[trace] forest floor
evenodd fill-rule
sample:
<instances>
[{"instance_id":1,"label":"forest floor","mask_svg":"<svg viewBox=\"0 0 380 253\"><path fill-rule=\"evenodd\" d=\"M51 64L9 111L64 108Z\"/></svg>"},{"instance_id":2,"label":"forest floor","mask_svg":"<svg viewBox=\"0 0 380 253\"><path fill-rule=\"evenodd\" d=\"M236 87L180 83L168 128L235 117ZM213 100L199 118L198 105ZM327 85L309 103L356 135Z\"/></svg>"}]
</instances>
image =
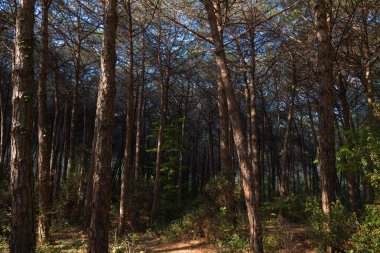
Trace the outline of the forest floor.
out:
<instances>
[{"instance_id":1,"label":"forest floor","mask_svg":"<svg viewBox=\"0 0 380 253\"><path fill-rule=\"evenodd\" d=\"M166 238L158 236L153 233L137 233L131 238L125 240L122 244L113 242L114 236L110 234L110 252L132 253L205 253L232 252L209 242L205 239L199 239L176 241L168 241ZM286 226L275 224L267 224L264 229L266 237L265 242L265 248L266 252L300 253L317 253L318 251L314 246L308 235L311 229L305 225L299 224L287 224ZM52 243L46 246L38 247L37 253L85 253L87 244L87 235L82 231L80 227L70 226L55 228L52 232ZM0 252L8 253L9 251L4 244ZM277 238L276 242L271 240L271 238Z\"/></svg>"},{"instance_id":2,"label":"forest floor","mask_svg":"<svg viewBox=\"0 0 380 253\"><path fill-rule=\"evenodd\" d=\"M131 241L126 241L122 244L110 243L110 252L125 252L138 253L142 252L147 253L165 253L163 252L172 253L214 253L218 252L217 248L213 245L209 243L204 239L197 239L185 241L173 242L169 242L164 239L159 237L155 237L151 235L147 236L143 234L139 234ZM39 248L38 252L44 253L47 252L76 253L82 253L86 252L87 235L79 228L75 227L66 227L52 232L52 243L48 246ZM114 238L111 235L111 240Z\"/></svg>"},{"instance_id":3,"label":"forest floor","mask_svg":"<svg viewBox=\"0 0 380 253\"><path fill-rule=\"evenodd\" d=\"M173 252L184 253L214 253L218 252L216 247L208 242L204 239L198 239L186 241L174 242L164 242L159 238L154 238L156 239L145 241L145 251L146 253L150 252L155 253Z\"/></svg>"},{"instance_id":4,"label":"forest floor","mask_svg":"<svg viewBox=\"0 0 380 253\"><path fill-rule=\"evenodd\" d=\"M110 236L110 252L153 253L206 253L231 252L212 244L205 239L186 240L173 242L167 240L152 233L144 234L134 234L133 239L128 239L122 244L112 243L113 235ZM266 252L298 252L313 253L319 251L312 246L311 240L307 239L310 228L301 224L288 224L280 227L275 224L265 225L265 232L267 236L272 236L280 239L277 243L281 250L272 248L271 241L267 241L266 246ZM86 252L87 235L78 227L68 226L52 231L52 244L38 249L39 253L51 252L74 253L82 253Z\"/></svg>"}]
</instances>

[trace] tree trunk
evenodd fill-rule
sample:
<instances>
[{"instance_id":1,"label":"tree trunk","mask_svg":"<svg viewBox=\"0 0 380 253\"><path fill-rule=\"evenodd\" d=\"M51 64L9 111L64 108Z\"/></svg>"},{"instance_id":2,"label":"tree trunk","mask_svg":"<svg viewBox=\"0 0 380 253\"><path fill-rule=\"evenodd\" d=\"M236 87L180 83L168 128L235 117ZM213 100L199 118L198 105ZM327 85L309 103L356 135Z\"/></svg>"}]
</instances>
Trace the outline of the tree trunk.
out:
<instances>
[{"instance_id":1,"label":"tree trunk","mask_svg":"<svg viewBox=\"0 0 380 253\"><path fill-rule=\"evenodd\" d=\"M12 105L13 109L11 135L10 187L11 197L11 214L12 218L11 227L10 252L14 253L29 252L34 252L35 248L35 226L34 203L33 166L33 115L32 111L33 105L33 97L32 99L34 84L33 62L34 46L33 38L34 18L34 0L25 0L18 3L17 8L15 30L14 56L13 71L13 88Z\"/></svg>"},{"instance_id":2,"label":"tree trunk","mask_svg":"<svg viewBox=\"0 0 380 253\"><path fill-rule=\"evenodd\" d=\"M48 31L49 19L48 15L49 13L50 1L44 0L42 2L42 36L41 40L42 42L40 60L40 72L38 90L38 160L39 176L38 174L39 182L39 205L38 228L38 240L40 244L44 244L49 238L50 222L49 211L50 207L49 178L49 156L50 158L49 136L46 122L47 108L46 100L47 100L46 88L47 82L47 71L48 49L48 39L49 35Z\"/></svg>"},{"instance_id":3,"label":"tree trunk","mask_svg":"<svg viewBox=\"0 0 380 253\"><path fill-rule=\"evenodd\" d=\"M94 158L93 164L94 168L92 194L90 227L88 233L88 252L94 253L98 252L101 253L108 252L109 211L110 207L110 190L111 172L112 144L114 109L115 91L115 76L116 54L115 46L116 42L117 16L117 0L106 0L103 2L104 10L104 30L102 42L101 69L101 73L98 94L94 133L93 158Z\"/></svg>"},{"instance_id":4,"label":"tree trunk","mask_svg":"<svg viewBox=\"0 0 380 253\"><path fill-rule=\"evenodd\" d=\"M318 44L318 50L319 102L319 117L320 151L319 155L322 186L322 206L324 213L330 214L331 204L336 200L337 182L336 159L334 124L334 105L333 76L332 47L330 30L327 15L327 3L323 0L314 0L314 15Z\"/></svg>"},{"instance_id":5,"label":"tree trunk","mask_svg":"<svg viewBox=\"0 0 380 253\"><path fill-rule=\"evenodd\" d=\"M81 51L82 45L80 36L78 33L78 39L79 39L76 52L75 67L75 83L73 88L72 99L71 117L70 128L69 147L68 162L66 174L66 178L69 178L74 171L75 173L75 166L76 168L75 159L76 136L77 120L77 111L78 95L78 91L80 80L81 57ZM80 26L80 18L78 18L78 30Z\"/></svg>"},{"instance_id":6,"label":"tree trunk","mask_svg":"<svg viewBox=\"0 0 380 253\"><path fill-rule=\"evenodd\" d=\"M131 0L125 0L125 8L127 13L128 21L128 28L129 50L129 56L130 60L129 69L128 90L127 113L126 117L127 125L127 131L126 136L124 157L123 168L121 178L121 191L120 200L119 221L118 225L117 234L118 238L124 235L125 231L126 219L126 213L129 184L130 180L132 157L132 147L133 143L132 137L134 125L133 122L133 107L134 77L134 58L133 35L132 13L131 6Z\"/></svg>"},{"instance_id":7,"label":"tree trunk","mask_svg":"<svg viewBox=\"0 0 380 253\"><path fill-rule=\"evenodd\" d=\"M88 116L87 101L88 100L84 99L83 110L83 129L82 150L82 155L80 167L80 182L79 182L77 199L76 201L77 209L83 211L85 195L85 191L87 183L87 178L89 167L89 160L88 139L88 127Z\"/></svg>"},{"instance_id":8,"label":"tree trunk","mask_svg":"<svg viewBox=\"0 0 380 253\"><path fill-rule=\"evenodd\" d=\"M181 101L179 115L180 113L181 127L181 132L179 138L179 152L180 150L179 159L179 165L178 188L178 199L180 203L182 202L184 197L187 190L188 182L188 172L191 165L190 152L187 152L187 159L188 163L186 169L184 164L185 156L185 136L188 117L188 112L189 106L188 108L189 99L191 91L191 82L188 78L188 81L184 101ZM189 140L190 143L190 137Z\"/></svg>"},{"instance_id":9,"label":"tree trunk","mask_svg":"<svg viewBox=\"0 0 380 253\"><path fill-rule=\"evenodd\" d=\"M55 170L54 182L53 195L53 203L57 200L58 200L60 188L61 178L62 178L64 154L65 137L66 137L64 130L65 130L65 125L63 124L59 127L63 130L58 133L60 133L57 137L58 142L57 145L57 150L58 148L57 155L57 164ZM63 122L67 121L66 117L66 113L64 113L63 120ZM65 107L64 111L67 112L67 104L66 102L64 107Z\"/></svg>"},{"instance_id":10,"label":"tree trunk","mask_svg":"<svg viewBox=\"0 0 380 253\"><path fill-rule=\"evenodd\" d=\"M304 189L305 194L309 193L309 188L308 171L306 157L305 145L304 136L303 121L303 117L301 112L301 118L299 122L300 130L298 128L296 123L295 125L295 129L296 131L299 144L300 153L300 157L303 175L304 185Z\"/></svg>"},{"instance_id":11,"label":"tree trunk","mask_svg":"<svg viewBox=\"0 0 380 253\"><path fill-rule=\"evenodd\" d=\"M141 176L142 162L141 158L143 145L143 127L145 107L145 81L146 83L145 76L145 37L143 34L142 58L141 81L140 88L140 92L138 100L137 116L136 123L136 145L135 150L136 148L135 157L135 168L134 181L137 182Z\"/></svg>"},{"instance_id":12,"label":"tree trunk","mask_svg":"<svg viewBox=\"0 0 380 253\"><path fill-rule=\"evenodd\" d=\"M317 185L318 180L319 180L316 166L314 163L314 157L319 156L319 152L320 148L319 141L317 136L316 129L312 113L311 104L311 102L309 98L308 101L307 105L309 121L310 121L311 135L312 139L315 144L316 147L311 157L311 163L312 170L310 183L311 185L311 193L316 194L319 188Z\"/></svg>"},{"instance_id":13,"label":"tree trunk","mask_svg":"<svg viewBox=\"0 0 380 253\"><path fill-rule=\"evenodd\" d=\"M280 168L280 163L278 158L278 154L276 142L273 139L273 133L271 121L265 108L266 108L266 103L262 88L261 90L260 88L260 93L263 111L264 125L264 130L266 125L268 130L267 139L268 137L267 143L269 151L271 157L270 162L272 164L271 173L267 173L270 174L270 179L272 180L268 180L268 184L270 184L267 189L271 188L272 195L275 195L276 191L276 167L278 172Z\"/></svg>"},{"instance_id":14,"label":"tree trunk","mask_svg":"<svg viewBox=\"0 0 380 253\"><path fill-rule=\"evenodd\" d=\"M272 187L272 179L274 176L274 174L272 172L272 166L273 166L271 158L270 145L270 135L268 130L268 126L267 126L269 123L264 113L263 118L263 132L265 133L264 136L264 147L266 156L267 164L267 185L268 199L269 201L272 200L272 195L274 191L274 190Z\"/></svg>"},{"instance_id":15,"label":"tree trunk","mask_svg":"<svg viewBox=\"0 0 380 253\"><path fill-rule=\"evenodd\" d=\"M256 70L255 55L256 55L255 48L255 34L253 29L250 29L250 39L251 61L250 68L251 90L250 92L251 96L250 101L251 109L250 107L251 116L250 114L251 124L251 145L252 145L251 149L252 155L251 160L252 158L253 177L255 196L257 206L260 204L261 200L260 174L259 161L259 145L257 124L256 95L256 78L255 74Z\"/></svg>"},{"instance_id":16,"label":"tree trunk","mask_svg":"<svg viewBox=\"0 0 380 253\"><path fill-rule=\"evenodd\" d=\"M350 111L347 99L347 92L345 84L343 78L344 78L340 73L339 78L339 95L341 102L342 108L343 122L343 126L345 134L346 144L348 148L352 148L353 143L352 142L351 134L347 132L350 131ZM357 172L349 169L349 171L346 171L345 174L347 179L348 197L350 205L351 211L355 212L359 211L359 195L358 176ZM344 159L344 162L347 162L347 159Z\"/></svg>"},{"instance_id":17,"label":"tree trunk","mask_svg":"<svg viewBox=\"0 0 380 253\"><path fill-rule=\"evenodd\" d=\"M289 144L291 136L293 120L293 109L295 93L295 87L292 87L293 92L292 93L292 97L288 107L287 123L284 140L282 151L281 163L280 182L280 196L283 197L287 195L289 188L289 184L288 180L290 175L290 169Z\"/></svg>"},{"instance_id":18,"label":"tree trunk","mask_svg":"<svg viewBox=\"0 0 380 253\"><path fill-rule=\"evenodd\" d=\"M372 69L373 59L371 59L368 34L368 24L367 26L368 18L368 12L367 7L363 6L362 21L363 27L362 25L363 56L365 62L364 65L364 75L365 91L367 96L368 112L368 117L367 121L369 133L372 135L374 130L379 125L380 121L380 112L376 103L373 90L372 83ZM365 175L365 201L369 204L373 204L375 199L375 195L374 188L371 184ZM367 159L368 163L368 168L369 172L373 172L373 163L372 158L368 155ZM376 58L376 54L374 57Z\"/></svg>"},{"instance_id":19,"label":"tree trunk","mask_svg":"<svg viewBox=\"0 0 380 253\"><path fill-rule=\"evenodd\" d=\"M229 128L228 109L226 97L222 82L219 79L218 84L218 103L220 124L219 135L219 147L220 159L221 173L225 176L229 188L226 195L226 204L228 214L232 218L236 216L235 211L235 202L233 198L234 186L235 182L234 179L234 175L232 165L232 159L230 147L230 133Z\"/></svg>"},{"instance_id":20,"label":"tree trunk","mask_svg":"<svg viewBox=\"0 0 380 253\"><path fill-rule=\"evenodd\" d=\"M69 97L70 97L67 90L66 93L66 97L64 113L64 127L62 143L63 146L62 151L62 157L61 162L62 166L61 167L61 172L60 183L63 183L66 179L68 166L69 150L69 133L70 129L69 122L70 117L69 114Z\"/></svg>"},{"instance_id":21,"label":"tree trunk","mask_svg":"<svg viewBox=\"0 0 380 253\"><path fill-rule=\"evenodd\" d=\"M191 191L193 196L196 196L198 187L197 182L197 174L198 162L198 158L199 138L199 130L197 129L194 137L193 144L194 148L192 161L193 161L191 173Z\"/></svg>"},{"instance_id":22,"label":"tree trunk","mask_svg":"<svg viewBox=\"0 0 380 253\"><path fill-rule=\"evenodd\" d=\"M164 138L164 133L166 114L167 109L166 106L167 94L170 75L169 74L169 70L167 69L166 73L164 73L161 53L159 51L158 57L160 72L160 115L158 136L157 143L157 149L155 169L155 175L153 197L151 213L151 222L154 222L158 206L159 195L160 187L160 169L162 161L163 146ZM161 38L161 29L160 31L160 40Z\"/></svg>"},{"instance_id":23,"label":"tree trunk","mask_svg":"<svg viewBox=\"0 0 380 253\"><path fill-rule=\"evenodd\" d=\"M58 88L59 70L57 65L56 63L55 78L54 103L54 117L52 137L50 162L50 170L49 174L50 184L50 198L51 204L53 204L55 200L54 190L55 188L55 180L58 168L57 167L58 163L59 149L59 127L61 122L59 114Z\"/></svg>"},{"instance_id":24,"label":"tree trunk","mask_svg":"<svg viewBox=\"0 0 380 253\"><path fill-rule=\"evenodd\" d=\"M206 182L204 183L208 184L206 183L215 176L214 159L213 142L212 123L212 113L210 109L207 125L208 127L208 152L207 150L209 159L208 164L209 171L207 172L206 172L208 176Z\"/></svg>"},{"instance_id":25,"label":"tree trunk","mask_svg":"<svg viewBox=\"0 0 380 253\"><path fill-rule=\"evenodd\" d=\"M233 89L230 82L230 75L227 63L226 54L224 48L222 35L218 27L218 21L215 13L216 9L211 0L202 0L208 15L208 20L215 48L215 58L218 69L218 74L222 85L225 90L229 116L232 127L234 141L236 148L242 180L243 189L248 215L250 231L250 249L256 253L263 253L262 235L260 222L254 192L252 188L252 164L250 159L249 159L247 147L241 125L239 113L239 108L236 101Z\"/></svg>"},{"instance_id":26,"label":"tree trunk","mask_svg":"<svg viewBox=\"0 0 380 253\"><path fill-rule=\"evenodd\" d=\"M184 160L184 151L185 153L184 146L185 131L186 123L186 116L183 116L183 108L182 110L183 105L181 103L181 130L179 138L179 167L178 186L178 198L179 202L182 202L183 197L184 193L184 181L185 177ZM187 107L185 102L185 104L185 115Z\"/></svg>"}]
</instances>

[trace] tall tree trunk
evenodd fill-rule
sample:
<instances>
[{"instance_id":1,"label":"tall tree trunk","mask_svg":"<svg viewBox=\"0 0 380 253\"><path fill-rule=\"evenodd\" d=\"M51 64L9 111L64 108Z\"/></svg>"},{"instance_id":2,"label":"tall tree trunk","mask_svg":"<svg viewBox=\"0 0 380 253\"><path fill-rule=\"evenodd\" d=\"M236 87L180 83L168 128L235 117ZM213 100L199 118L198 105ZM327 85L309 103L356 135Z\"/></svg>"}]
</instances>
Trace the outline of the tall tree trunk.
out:
<instances>
[{"instance_id":1,"label":"tall tree trunk","mask_svg":"<svg viewBox=\"0 0 380 253\"><path fill-rule=\"evenodd\" d=\"M161 167L163 151L164 133L166 114L167 109L166 106L168 87L170 75L169 74L169 69L167 69L164 74L161 51L159 51L158 56L159 65L160 71L160 113L159 128L157 142L157 148L155 170L155 175L153 197L151 213L151 222L154 222L158 206L159 195L160 187L160 167ZM161 27L160 29L160 40L161 38ZM160 50L160 46L159 49Z\"/></svg>"},{"instance_id":2,"label":"tall tree trunk","mask_svg":"<svg viewBox=\"0 0 380 253\"><path fill-rule=\"evenodd\" d=\"M250 101L251 109L250 107L251 116L250 114L251 124L251 145L252 145L251 149L252 155L251 160L252 158L253 177L255 196L257 207L261 201L260 173L259 162L259 145L257 124L256 95L256 78L255 74L256 70L255 55L256 55L255 48L255 33L253 29L249 29L250 41L251 58L250 69L251 89L250 93L251 97Z\"/></svg>"},{"instance_id":3,"label":"tall tree trunk","mask_svg":"<svg viewBox=\"0 0 380 253\"><path fill-rule=\"evenodd\" d=\"M48 42L49 32L48 34L49 16L48 18L50 4L50 0L42 0L42 22L41 26L42 30L42 36L41 40L42 42L40 60L40 73L38 87L38 160L39 176L38 174L39 182L39 205L38 228L38 239L39 243L43 244L49 239L50 221L49 213L50 205L49 180L49 156L50 158L49 136L46 122L47 106L46 104L47 96L46 92L47 78Z\"/></svg>"},{"instance_id":4,"label":"tall tree trunk","mask_svg":"<svg viewBox=\"0 0 380 253\"><path fill-rule=\"evenodd\" d=\"M228 214L232 218L236 216L235 211L235 202L233 197L234 187L235 182L234 179L234 175L232 165L232 158L230 146L230 133L229 128L228 109L225 91L222 84L221 80L218 80L218 103L220 124L219 133L219 147L221 172L225 176L229 188L226 195L226 204Z\"/></svg>"},{"instance_id":5,"label":"tall tree trunk","mask_svg":"<svg viewBox=\"0 0 380 253\"><path fill-rule=\"evenodd\" d=\"M57 152L57 164L54 178L53 197L53 204L59 197L60 186L63 170L64 150L65 141L65 137L66 137L64 130L65 130L65 126L63 123L60 127L62 130L58 136L57 137L58 141L57 146L58 151ZM63 118L63 122L67 121L65 114L64 114ZM64 107L66 108L63 110L67 112L67 106L66 102Z\"/></svg>"},{"instance_id":6,"label":"tall tree trunk","mask_svg":"<svg viewBox=\"0 0 380 253\"><path fill-rule=\"evenodd\" d=\"M330 29L327 16L327 4L325 0L314 0L314 15L318 44L318 50L319 102L319 117L320 151L319 155L322 186L322 206L324 213L330 214L331 204L336 200L337 184L336 157L335 144L334 121L334 105L333 76L333 71L332 50Z\"/></svg>"},{"instance_id":7,"label":"tall tree trunk","mask_svg":"<svg viewBox=\"0 0 380 253\"><path fill-rule=\"evenodd\" d=\"M88 243L88 252L94 253L98 252L101 253L108 252L109 211L110 207L110 192L111 172L112 144L115 92L116 89L115 80L116 50L115 51L117 23L117 0L103 0L104 12L104 31L102 40L101 73L98 94L94 133L94 143L93 147L94 159L93 164L94 168L92 192L91 213L91 218L90 227L88 233L89 238Z\"/></svg>"},{"instance_id":8,"label":"tall tree trunk","mask_svg":"<svg viewBox=\"0 0 380 253\"><path fill-rule=\"evenodd\" d=\"M215 176L214 159L213 142L212 123L212 113L210 109L207 125L208 127L208 152L207 150L209 159L208 164L209 170L207 174L210 176L208 177L207 178L206 183Z\"/></svg>"},{"instance_id":9,"label":"tall tree trunk","mask_svg":"<svg viewBox=\"0 0 380 253\"><path fill-rule=\"evenodd\" d=\"M182 114L186 114L186 102L185 104L185 110L182 109L183 105L181 103L181 129L179 139L179 166L178 187L178 202L182 202L183 197L184 193L184 181L185 177L184 158L184 153L185 151L184 142L186 126L186 121L187 119L185 115ZM182 112L185 111L184 113Z\"/></svg>"},{"instance_id":10,"label":"tall tree trunk","mask_svg":"<svg viewBox=\"0 0 380 253\"><path fill-rule=\"evenodd\" d=\"M10 251L13 253L26 252L34 252L35 248L35 222L33 172L33 115L32 111L33 105L34 72L33 65L34 44L33 40L34 18L34 0L24 0L19 2L17 6L15 30L14 57L13 70L13 85L12 108L13 109L11 135L10 187L11 197L11 215L12 217L11 228Z\"/></svg>"},{"instance_id":11,"label":"tall tree trunk","mask_svg":"<svg viewBox=\"0 0 380 253\"><path fill-rule=\"evenodd\" d=\"M50 183L50 198L51 204L53 204L55 200L54 189L55 181L57 170L59 150L59 127L61 122L59 114L58 88L59 71L58 64L56 64L55 77L54 103L54 117L52 137L50 157L50 170L49 175Z\"/></svg>"},{"instance_id":12,"label":"tall tree trunk","mask_svg":"<svg viewBox=\"0 0 380 253\"><path fill-rule=\"evenodd\" d=\"M141 81L140 88L140 92L138 100L137 116L136 123L136 142L135 151L136 149L135 156L135 169L134 180L136 183L139 179L141 175L142 164L141 155L142 157L143 133L144 114L145 108L145 53L145 37L143 34L142 58Z\"/></svg>"},{"instance_id":13,"label":"tall tree trunk","mask_svg":"<svg viewBox=\"0 0 380 253\"><path fill-rule=\"evenodd\" d=\"M80 180L77 193L77 202L76 200L77 209L83 211L85 195L85 190L87 181L87 177L89 168L89 160L88 139L88 134L89 130L88 121L88 114L87 101L88 100L84 99L83 108L83 125L82 154L80 168Z\"/></svg>"},{"instance_id":14,"label":"tall tree trunk","mask_svg":"<svg viewBox=\"0 0 380 253\"><path fill-rule=\"evenodd\" d=\"M306 195L309 191L309 186L308 173L307 166L305 146L304 136L303 121L303 117L301 112L301 118L299 122L300 130L298 129L297 124L294 124L297 135L298 141L299 142L300 156L301 163L303 175L304 185L304 189L303 189Z\"/></svg>"},{"instance_id":15,"label":"tall tree trunk","mask_svg":"<svg viewBox=\"0 0 380 253\"><path fill-rule=\"evenodd\" d=\"M278 158L278 154L276 142L273 139L273 133L271 121L266 110L266 103L262 87L260 90L260 94L263 111L264 125L265 126L267 125L268 132L267 136L268 140L267 143L269 144L268 147L271 158L271 162L272 166L271 171L271 178L270 182L268 179L268 184L272 185L270 187L273 195L275 194L276 190L276 167L278 172L280 168L280 162Z\"/></svg>"},{"instance_id":16,"label":"tall tree trunk","mask_svg":"<svg viewBox=\"0 0 380 253\"><path fill-rule=\"evenodd\" d=\"M295 96L296 91L295 84L295 80L293 80L292 89L291 99L289 102L288 106L287 123L283 145L282 152L281 162L280 183L280 196L283 197L288 193L289 189L289 183L288 179L291 179L292 175L290 169L290 161L289 146L291 139L292 132L293 116L293 112Z\"/></svg>"},{"instance_id":17,"label":"tall tree trunk","mask_svg":"<svg viewBox=\"0 0 380 253\"><path fill-rule=\"evenodd\" d=\"M231 124L232 125L233 137L238 157L239 166L242 177L242 184L248 215L250 231L250 249L256 253L263 253L262 235L261 226L254 193L251 182L252 182L252 166L251 159L249 159L247 147L241 125L239 113L239 108L236 101L233 89L230 82L230 75L227 63L226 54L224 48L222 35L218 27L218 21L215 13L216 9L211 0L202 0L208 15L208 21L210 28L215 48L215 58L218 69L218 74L225 91L228 108L228 112Z\"/></svg>"},{"instance_id":18,"label":"tall tree trunk","mask_svg":"<svg viewBox=\"0 0 380 253\"><path fill-rule=\"evenodd\" d=\"M69 100L70 96L68 91L66 89L66 97L64 115L64 127L62 143L63 146L62 151L62 161L60 183L62 183L66 180L67 176L68 163L69 153L69 146L70 126L69 122L70 118L69 107Z\"/></svg>"},{"instance_id":19,"label":"tall tree trunk","mask_svg":"<svg viewBox=\"0 0 380 253\"><path fill-rule=\"evenodd\" d=\"M80 80L81 58L81 50L82 48L80 34L78 34L78 43L76 51L75 64L75 81L72 93L72 104L71 113L70 132L68 152L68 162L66 174L66 178L69 178L74 171L76 166L75 161L76 134L77 122L77 113L78 95L78 91ZM80 24L80 18L78 18L78 23L77 25L79 30Z\"/></svg>"},{"instance_id":20,"label":"tall tree trunk","mask_svg":"<svg viewBox=\"0 0 380 253\"><path fill-rule=\"evenodd\" d=\"M196 196L198 187L197 182L197 177L198 159L199 155L198 157L199 139L199 129L197 129L194 137L193 144L194 148L192 162L193 160L193 164L191 172L191 191L193 196Z\"/></svg>"},{"instance_id":21,"label":"tall tree trunk","mask_svg":"<svg viewBox=\"0 0 380 253\"><path fill-rule=\"evenodd\" d=\"M380 123L380 112L376 103L373 90L372 83L372 69L373 59L371 59L370 48L369 44L368 31L368 11L366 6L363 6L364 9L362 15L362 33L364 64L364 76L365 90L367 95L368 113L368 117L367 121L369 133L372 135L374 130ZM365 197L366 203L370 204L374 203L375 197L374 189L366 175L364 178L365 183L364 187L365 191ZM368 163L368 171L373 173L373 163L372 158L368 155L367 159Z\"/></svg>"},{"instance_id":22,"label":"tall tree trunk","mask_svg":"<svg viewBox=\"0 0 380 253\"><path fill-rule=\"evenodd\" d=\"M353 144L352 139L350 133L347 132L350 131L350 112L349 105L347 99L347 93L346 86L343 79L344 78L340 73L339 78L339 96L341 101L343 118L343 128L345 132L346 145L351 149ZM357 172L354 170L350 170L345 172L346 177L347 179L348 197L350 205L351 211L355 212L359 211L359 189ZM347 159L344 159L344 162L347 162Z\"/></svg>"},{"instance_id":23,"label":"tall tree trunk","mask_svg":"<svg viewBox=\"0 0 380 253\"><path fill-rule=\"evenodd\" d=\"M267 164L267 184L268 200L270 200L272 199L272 195L275 191L272 187L272 182L274 175L274 173L272 173L272 168L273 166L270 151L270 131L268 131L268 126L267 126L269 123L265 114L263 116L263 120L264 144L265 145L264 147L266 156Z\"/></svg>"},{"instance_id":24,"label":"tall tree trunk","mask_svg":"<svg viewBox=\"0 0 380 253\"><path fill-rule=\"evenodd\" d=\"M180 112L179 112L181 119L181 132L179 138L179 148L180 152L179 157L179 165L178 188L178 199L181 203L183 199L187 190L188 180L188 171L190 166L190 152L187 152L187 159L188 163L186 169L184 164L185 156L185 135L187 128L186 129L187 124L188 106L189 98L191 90L191 81L188 79L185 97L184 101L181 101L180 108Z\"/></svg>"},{"instance_id":25,"label":"tall tree trunk","mask_svg":"<svg viewBox=\"0 0 380 253\"><path fill-rule=\"evenodd\" d=\"M129 184L130 180L132 157L132 148L133 142L132 137L134 125L133 122L133 107L134 77L134 58L133 35L133 26L132 19L131 0L124 0L125 8L127 13L128 21L128 28L129 50L129 67L128 90L127 113L126 117L127 125L127 131L126 136L124 157L122 174L121 177L121 191L120 200L119 221L118 225L117 234L118 238L124 235L125 231L126 219L126 213Z\"/></svg>"},{"instance_id":26,"label":"tall tree trunk","mask_svg":"<svg viewBox=\"0 0 380 253\"><path fill-rule=\"evenodd\" d=\"M312 179L310 180L311 182L311 192L315 194L316 194L319 188L317 185L318 180L319 180L318 176L317 169L314 163L314 157L319 156L320 151L320 147L316 131L311 106L311 102L309 98L308 100L307 106L308 112L308 116L309 118L311 131L312 139L316 147L314 152L311 157L311 161L312 171L311 175Z\"/></svg>"}]
</instances>

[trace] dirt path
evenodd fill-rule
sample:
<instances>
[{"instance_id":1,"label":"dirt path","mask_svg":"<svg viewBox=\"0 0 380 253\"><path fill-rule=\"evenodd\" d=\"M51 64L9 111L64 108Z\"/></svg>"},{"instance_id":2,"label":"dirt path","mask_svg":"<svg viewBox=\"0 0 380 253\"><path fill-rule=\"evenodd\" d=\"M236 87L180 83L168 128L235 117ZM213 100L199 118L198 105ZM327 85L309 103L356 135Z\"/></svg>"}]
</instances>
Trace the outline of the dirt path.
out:
<instances>
[{"instance_id":1,"label":"dirt path","mask_svg":"<svg viewBox=\"0 0 380 253\"><path fill-rule=\"evenodd\" d=\"M129 249L133 252L140 253L140 252L149 253L216 253L217 251L214 246L201 239L177 242L165 242L159 238L148 238L143 235L142 234L140 239L136 241L138 246L130 245ZM39 252L50 251L65 253L86 253L87 236L79 228L69 227L52 232L53 243L46 247L41 248Z\"/></svg>"},{"instance_id":2,"label":"dirt path","mask_svg":"<svg viewBox=\"0 0 380 253\"><path fill-rule=\"evenodd\" d=\"M172 243L162 243L159 239L155 239L145 243L146 247L146 253L182 253L216 253L217 251L215 247L204 240L200 239L196 240L184 241Z\"/></svg>"}]
</instances>

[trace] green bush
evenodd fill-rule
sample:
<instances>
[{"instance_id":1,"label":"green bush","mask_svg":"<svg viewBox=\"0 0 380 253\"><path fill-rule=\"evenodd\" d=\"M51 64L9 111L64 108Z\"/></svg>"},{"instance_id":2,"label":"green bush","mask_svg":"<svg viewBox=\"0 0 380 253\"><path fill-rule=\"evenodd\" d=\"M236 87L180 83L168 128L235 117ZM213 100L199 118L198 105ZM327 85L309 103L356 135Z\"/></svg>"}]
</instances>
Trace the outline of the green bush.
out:
<instances>
[{"instance_id":1,"label":"green bush","mask_svg":"<svg viewBox=\"0 0 380 253\"><path fill-rule=\"evenodd\" d=\"M223 176L218 176L209 182L205 188L205 194L201 196L193 202L193 207L180 219L173 221L164 232L164 236L170 240L205 238L209 241L219 246L223 252L244 252L249 246L249 237L247 229L237 229L240 228L245 228L248 222L246 219L246 215L238 217L235 221L227 214L226 201L226 187L229 184ZM238 190L234 194L235 201L239 195ZM237 224L237 220L241 222L241 224ZM237 216L239 213L237 209Z\"/></svg>"},{"instance_id":2,"label":"green bush","mask_svg":"<svg viewBox=\"0 0 380 253\"><path fill-rule=\"evenodd\" d=\"M10 195L8 190L8 186L5 181L1 182L0 183L0 252L6 251L8 247L8 240L10 236L11 230L11 220L10 199Z\"/></svg>"},{"instance_id":3,"label":"green bush","mask_svg":"<svg viewBox=\"0 0 380 253\"><path fill-rule=\"evenodd\" d=\"M309 222L313 230L313 233L316 241L323 245L324 247L329 246L336 249L340 249L345 248L347 242L355 231L357 230L357 226L358 222L355 214L348 211L339 200L332 204L329 216L325 215L320 205L320 201L314 197L310 197L306 202L305 210L309 215Z\"/></svg>"},{"instance_id":4,"label":"green bush","mask_svg":"<svg viewBox=\"0 0 380 253\"><path fill-rule=\"evenodd\" d=\"M354 234L351 239L353 242L355 250L359 252L380 252L380 205L367 205L365 210L365 214L360 224L357 233Z\"/></svg>"},{"instance_id":5,"label":"green bush","mask_svg":"<svg viewBox=\"0 0 380 253\"><path fill-rule=\"evenodd\" d=\"M341 146L337 153L337 170L344 172L352 172L356 173L359 171L363 172L365 181L373 186L375 190L379 191L380 181L380 129L376 126L367 126L355 130L347 131L344 135L352 142L348 145Z\"/></svg>"},{"instance_id":6,"label":"green bush","mask_svg":"<svg viewBox=\"0 0 380 253\"><path fill-rule=\"evenodd\" d=\"M280 197L271 202L267 202L263 203L260 209L260 213L264 220L271 220L276 217L281 212L283 217L290 221L295 222L301 222L305 220L306 215L305 210L305 206L306 200L304 195L292 195L294 196L288 195L290 196Z\"/></svg>"}]
</instances>

